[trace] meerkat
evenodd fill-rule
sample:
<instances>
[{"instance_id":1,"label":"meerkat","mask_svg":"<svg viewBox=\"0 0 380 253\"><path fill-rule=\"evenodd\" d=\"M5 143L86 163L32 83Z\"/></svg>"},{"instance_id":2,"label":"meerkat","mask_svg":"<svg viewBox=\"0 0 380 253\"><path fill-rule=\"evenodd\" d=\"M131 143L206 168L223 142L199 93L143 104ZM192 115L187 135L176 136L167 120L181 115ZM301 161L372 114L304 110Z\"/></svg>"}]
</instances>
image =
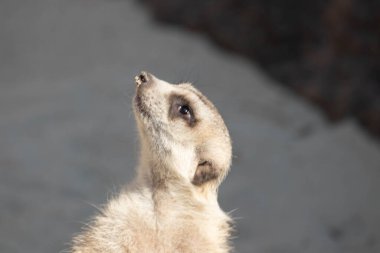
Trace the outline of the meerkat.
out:
<instances>
[{"instance_id":1,"label":"meerkat","mask_svg":"<svg viewBox=\"0 0 380 253\"><path fill-rule=\"evenodd\" d=\"M111 200L83 231L73 239L72 253L198 253L202 252L215 253L225 253L230 251L231 218L220 208L217 199L217 189L229 170L231 162L231 140L224 122L216 108L206 97L189 83L171 84L159 79L146 71L135 77L136 93L133 104L134 112L140 139L140 156L135 180L115 198Z\"/></svg>"}]
</instances>

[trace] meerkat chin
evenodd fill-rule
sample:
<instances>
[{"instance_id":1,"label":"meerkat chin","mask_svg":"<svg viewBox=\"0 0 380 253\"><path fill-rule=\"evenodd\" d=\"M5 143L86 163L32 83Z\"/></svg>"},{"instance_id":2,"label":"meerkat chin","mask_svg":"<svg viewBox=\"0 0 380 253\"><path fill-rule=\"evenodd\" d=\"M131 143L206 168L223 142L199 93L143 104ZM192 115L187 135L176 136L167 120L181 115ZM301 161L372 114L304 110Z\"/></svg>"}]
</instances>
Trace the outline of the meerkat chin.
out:
<instances>
[{"instance_id":1,"label":"meerkat chin","mask_svg":"<svg viewBox=\"0 0 380 253\"><path fill-rule=\"evenodd\" d=\"M231 219L220 208L217 201L217 188L229 170L231 159L231 143L228 131L222 118L213 104L202 94L189 83L185 83L173 85L159 79L146 71L135 77L136 89L133 105L137 126L140 137L140 157L135 180L129 187L108 203L104 209L79 235L74 238L72 252L79 253L98 253L102 252L115 253L197 253L202 252L225 253L230 251L229 239Z\"/></svg>"}]
</instances>

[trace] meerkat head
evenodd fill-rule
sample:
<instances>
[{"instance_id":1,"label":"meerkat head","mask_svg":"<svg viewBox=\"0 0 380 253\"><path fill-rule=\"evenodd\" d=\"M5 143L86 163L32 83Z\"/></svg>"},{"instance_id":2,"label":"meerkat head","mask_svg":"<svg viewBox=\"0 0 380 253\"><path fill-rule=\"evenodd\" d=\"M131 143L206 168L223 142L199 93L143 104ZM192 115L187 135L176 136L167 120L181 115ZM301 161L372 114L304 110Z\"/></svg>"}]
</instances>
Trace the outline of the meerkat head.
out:
<instances>
[{"instance_id":1,"label":"meerkat head","mask_svg":"<svg viewBox=\"0 0 380 253\"><path fill-rule=\"evenodd\" d=\"M136 85L136 95L134 99L134 110L141 141L141 149L140 165L138 173L153 179L153 183L164 183L173 180L178 180L197 188L209 188L216 189L228 171L231 163L231 143L228 131L222 118L213 104L202 94L189 83L175 84L170 84L146 72L135 77Z\"/></svg>"}]
</instances>

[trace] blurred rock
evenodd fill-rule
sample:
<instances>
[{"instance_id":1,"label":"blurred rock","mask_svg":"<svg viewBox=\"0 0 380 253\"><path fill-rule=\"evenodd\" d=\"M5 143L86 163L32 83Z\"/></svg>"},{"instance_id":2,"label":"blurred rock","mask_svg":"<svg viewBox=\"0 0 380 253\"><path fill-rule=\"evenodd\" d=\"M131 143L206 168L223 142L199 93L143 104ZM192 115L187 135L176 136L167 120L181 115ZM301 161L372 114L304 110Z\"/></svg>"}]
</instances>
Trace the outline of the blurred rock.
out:
<instances>
[{"instance_id":1,"label":"blurred rock","mask_svg":"<svg viewBox=\"0 0 380 253\"><path fill-rule=\"evenodd\" d=\"M191 1L179 0L144 0L152 10L156 19L160 21L182 25L191 30L204 32L215 42L224 48L239 53L257 62L268 72L278 80L321 107L332 121L340 120L348 116L354 116L371 132L380 137L380 2L375 0L362 1L356 0L305 1L299 0L290 1L272 0L195 0Z\"/></svg>"}]
</instances>

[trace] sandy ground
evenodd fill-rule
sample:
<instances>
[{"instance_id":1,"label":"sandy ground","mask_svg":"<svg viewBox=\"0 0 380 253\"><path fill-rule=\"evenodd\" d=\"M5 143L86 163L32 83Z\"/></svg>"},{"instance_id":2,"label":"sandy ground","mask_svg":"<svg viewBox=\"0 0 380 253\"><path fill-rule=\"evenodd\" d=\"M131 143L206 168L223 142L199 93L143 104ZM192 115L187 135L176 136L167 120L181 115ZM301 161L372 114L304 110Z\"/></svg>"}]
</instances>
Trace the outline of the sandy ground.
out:
<instances>
[{"instance_id":1,"label":"sandy ground","mask_svg":"<svg viewBox=\"0 0 380 253\"><path fill-rule=\"evenodd\" d=\"M243 59L220 51L200 36L154 24L143 9L134 2L117 0L44 0L22 1L2 0L0 7L0 253L29 252L59 252L67 248L71 237L96 210L94 206L100 205L122 185L132 179L136 161L137 137L130 105L134 90L133 77L143 68L170 82L193 81L219 108L230 130L234 143L234 160L232 170L220 189L220 204L236 218L237 230L234 241L236 252L293 253L375 253L380 251L380 147L351 120L335 125L327 124L317 110L279 87L256 67Z\"/></svg>"}]
</instances>

